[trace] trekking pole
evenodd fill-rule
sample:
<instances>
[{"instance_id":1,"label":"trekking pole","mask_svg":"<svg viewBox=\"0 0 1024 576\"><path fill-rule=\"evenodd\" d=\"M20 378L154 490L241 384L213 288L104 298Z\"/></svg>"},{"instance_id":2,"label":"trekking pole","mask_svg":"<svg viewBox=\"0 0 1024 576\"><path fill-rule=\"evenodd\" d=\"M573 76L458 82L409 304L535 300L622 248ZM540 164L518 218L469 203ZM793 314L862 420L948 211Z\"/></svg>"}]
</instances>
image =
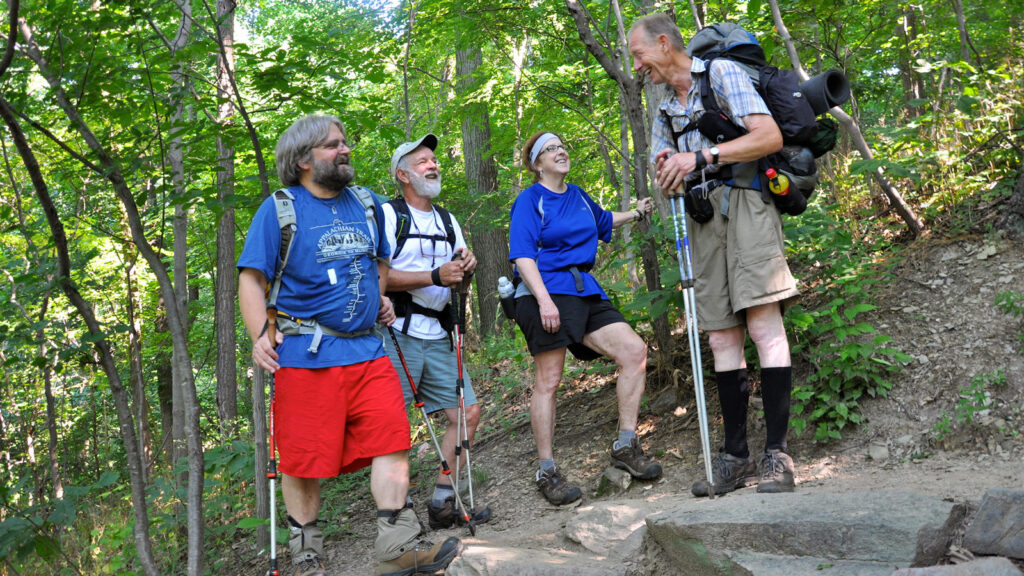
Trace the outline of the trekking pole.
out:
<instances>
[{"instance_id":1,"label":"trekking pole","mask_svg":"<svg viewBox=\"0 0 1024 576\"><path fill-rule=\"evenodd\" d=\"M462 436L455 449L456 465L456 479L460 476L461 451L465 451L467 480L470 506L469 514L475 518L476 513L473 490L468 427L468 421L465 411L464 379L462 354L463 350L463 329L465 316L460 303L461 289L469 278L465 276L457 291L453 286L451 290L451 312L453 320L457 365L456 393L458 399L457 434ZM453 262L462 258L461 253L454 253ZM463 304L466 298L462 298Z\"/></svg>"},{"instance_id":2,"label":"trekking pole","mask_svg":"<svg viewBox=\"0 0 1024 576\"><path fill-rule=\"evenodd\" d=\"M447 476L451 476L451 471L442 451L433 427L425 408L425 404L413 380L402 351L391 325L386 327L401 363L414 397L414 405L419 408L422 416L427 425L429 433L438 455L441 463L442 473ZM457 489L455 491L455 497L458 507L457 513L461 513L465 522L470 526L471 533L475 536L475 529L472 525L470 517L466 513Z\"/></svg>"},{"instance_id":3,"label":"trekking pole","mask_svg":"<svg viewBox=\"0 0 1024 576\"><path fill-rule=\"evenodd\" d=\"M707 480L709 487L709 498L714 498L715 491L711 459L711 453L700 346L696 308L693 270L691 258L684 200L682 194L670 197L675 235L677 256L683 293L687 329L700 431ZM677 211L677 201L679 206Z\"/></svg>"},{"instance_id":4,"label":"trekking pole","mask_svg":"<svg viewBox=\"0 0 1024 576\"><path fill-rule=\"evenodd\" d=\"M275 396L275 378L273 372L269 372L269 423L268 427L269 435L269 462L267 476L269 483L270 531L270 564L267 574L271 576L279 576L276 551L276 485L277 473L274 412ZM267 334L272 347L276 344L276 309L268 307L267 312L268 321L267 326Z\"/></svg>"}]
</instances>

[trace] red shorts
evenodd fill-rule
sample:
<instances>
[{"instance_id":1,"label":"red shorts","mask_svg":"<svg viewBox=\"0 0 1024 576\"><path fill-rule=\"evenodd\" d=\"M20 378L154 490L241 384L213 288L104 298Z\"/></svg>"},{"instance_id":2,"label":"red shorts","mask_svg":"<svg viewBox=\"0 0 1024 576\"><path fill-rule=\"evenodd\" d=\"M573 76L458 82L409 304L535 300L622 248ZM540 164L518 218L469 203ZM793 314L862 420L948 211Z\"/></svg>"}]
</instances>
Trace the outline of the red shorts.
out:
<instances>
[{"instance_id":1,"label":"red shorts","mask_svg":"<svg viewBox=\"0 0 1024 576\"><path fill-rule=\"evenodd\" d=\"M410 449L410 429L400 381L387 356L375 360L354 365L316 369L282 368L275 373L275 438L280 457L278 470L291 476L303 478L327 478L358 470L369 465L374 457Z\"/></svg>"}]
</instances>

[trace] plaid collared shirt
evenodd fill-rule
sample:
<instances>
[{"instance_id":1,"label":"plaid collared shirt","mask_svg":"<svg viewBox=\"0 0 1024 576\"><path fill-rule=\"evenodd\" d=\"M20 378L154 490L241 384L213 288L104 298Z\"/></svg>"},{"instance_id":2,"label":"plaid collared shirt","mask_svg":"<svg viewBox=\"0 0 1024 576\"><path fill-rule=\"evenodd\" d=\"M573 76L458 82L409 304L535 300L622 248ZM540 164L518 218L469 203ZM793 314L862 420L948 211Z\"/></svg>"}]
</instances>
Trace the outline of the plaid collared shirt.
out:
<instances>
[{"instance_id":1,"label":"plaid collared shirt","mask_svg":"<svg viewBox=\"0 0 1024 576\"><path fill-rule=\"evenodd\" d=\"M673 130L680 132L691 122L697 121L704 111L696 75L706 73L706 62L694 56L691 71L691 83L685 107L677 98L671 86L664 85L658 112L653 120L652 127L651 158L652 162L662 150L670 149L673 153L683 151L696 151L711 146L711 142L695 129L686 133L682 138L682 147L674 141ZM713 62L710 73L712 92L716 94L722 111L744 128L743 117L753 114L770 114L767 106L757 92L748 75L739 64L724 59L718 59Z\"/></svg>"}]
</instances>

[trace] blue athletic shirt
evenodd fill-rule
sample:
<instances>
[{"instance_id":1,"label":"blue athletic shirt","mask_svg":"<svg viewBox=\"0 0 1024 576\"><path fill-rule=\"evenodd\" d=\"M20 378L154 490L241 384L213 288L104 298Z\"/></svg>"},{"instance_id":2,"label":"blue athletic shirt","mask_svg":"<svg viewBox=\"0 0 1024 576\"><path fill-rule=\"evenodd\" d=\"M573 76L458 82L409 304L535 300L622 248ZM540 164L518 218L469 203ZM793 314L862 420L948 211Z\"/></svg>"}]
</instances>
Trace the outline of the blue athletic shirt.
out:
<instances>
[{"instance_id":1,"label":"blue athletic shirt","mask_svg":"<svg viewBox=\"0 0 1024 576\"><path fill-rule=\"evenodd\" d=\"M528 258L536 260L544 285L550 294L585 296L598 295L607 301L606 294L593 276L581 269L593 267L596 257L598 241L610 242L612 233L612 213L603 209L578 186L568 183L565 193L555 193L537 182L520 193L513 204L511 211L509 259ZM572 265L579 267L585 286L582 292L577 292L575 279L569 269Z\"/></svg>"},{"instance_id":2,"label":"blue athletic shirt","mask_svg":"<svg viewBox=\"0 0 1024 576\"><path fill-rule=\"evenodd\" d=\"M288 188L294 196L297 226L289 259L283 274L277 305L278 310L297 318L315 319L324 326L342 332L355 332L373 328L379 311L380 295L376 262L369 257L373 249L373 241L364 208L356 196L346 188L337 198L329 200L316 198L301 185ZM353 338L343 338L324 335L316 355L307 352L313 335L287 336L277 350L282 367L317 368L353 365L385 356L381 338L372 333ZM281 235L273 197L267 197L253 218L237 267L258 269L271 282L280 258ZM379 201L374 197L378 239L382 237L383 217ZM388 242L378 242L376 255L386 261L390 254Z\"/></svg>"}]
</instances>

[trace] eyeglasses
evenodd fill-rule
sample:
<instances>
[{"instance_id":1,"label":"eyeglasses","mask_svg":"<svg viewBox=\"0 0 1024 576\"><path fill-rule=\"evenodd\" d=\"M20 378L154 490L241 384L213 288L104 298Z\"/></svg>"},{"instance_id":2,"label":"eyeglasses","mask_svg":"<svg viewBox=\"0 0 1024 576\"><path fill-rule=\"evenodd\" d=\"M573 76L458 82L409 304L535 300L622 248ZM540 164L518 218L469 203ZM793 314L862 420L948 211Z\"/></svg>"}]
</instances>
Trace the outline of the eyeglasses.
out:
<instances>
[{"instance_id":1,"label":"eyeglasses","mask_svg":"<svg viewBox=\"0 0 1024 576\"><path fill-rule=\"evenodd\" d=\"M313 147L316 148L330 150L348 149L351 150L353 145L349 144L346 140L342 139L343 140L331 140Z\"/></svg>"},{"instance_id":2,"label":"eyeglasses","mask_svg":"<svg viewBox=\"0 0 1024 576\"><path fill-rule=\"evenodd\" d=\"M546 147L541 150L540 154L556 152L554 151L559 150L565 151L566 149L564 145L558 144L553 144Z\"/></svg>"}]
</instances>

